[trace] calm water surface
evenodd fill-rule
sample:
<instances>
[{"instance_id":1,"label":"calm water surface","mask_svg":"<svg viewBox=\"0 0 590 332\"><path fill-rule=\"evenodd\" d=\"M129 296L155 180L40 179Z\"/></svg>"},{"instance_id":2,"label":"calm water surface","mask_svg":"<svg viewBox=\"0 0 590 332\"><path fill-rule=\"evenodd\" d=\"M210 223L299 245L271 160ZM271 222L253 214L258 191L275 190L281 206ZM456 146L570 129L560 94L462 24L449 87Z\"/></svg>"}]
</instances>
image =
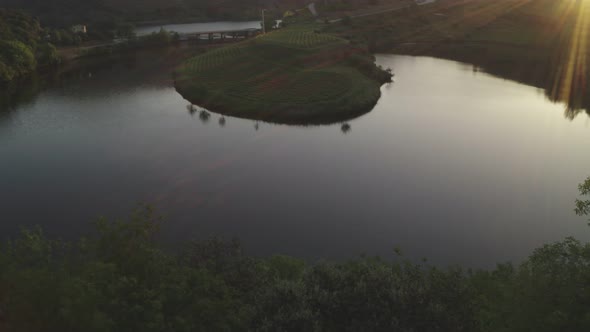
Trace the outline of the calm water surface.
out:
<instances>
[{"instance_id":1,"label":"calm water surface","mask_svg":"<svg viewBox=\"0 0 590 332\"><path fill-rule=\"evenodd\" d=\"M564 105L550 103L540 90L475 71L468 65L431 58L378 55L378 64L395 69L395 82L382 87L383 96L373 111L349 123L350 131L344 133L340 124L316 127L291 127L226 117L224 124L214 112L209 118L187 112L187 102L172 88L168 73L174 61L158 56L159 62L142 57L83 72L62 81L33 98L0 113L0 235L12 235L23 225L42 224L50 234L69 237L88 230L95 216L122 217L141 201L154 203L166 217L164 236L169 243L212 236L239 237L249 252L258 255L281 253L314 259L351 257L363 253L389 256L397 245L411 258L428 257L432 263L443 265L458 263L478 267L492 266L496 262L522 259L536 246L572 235L590 241L590 229L572 211L578 183L590 174L590 122L585 114L571 120L564 119Z\"/></svg>"}]
</instances>

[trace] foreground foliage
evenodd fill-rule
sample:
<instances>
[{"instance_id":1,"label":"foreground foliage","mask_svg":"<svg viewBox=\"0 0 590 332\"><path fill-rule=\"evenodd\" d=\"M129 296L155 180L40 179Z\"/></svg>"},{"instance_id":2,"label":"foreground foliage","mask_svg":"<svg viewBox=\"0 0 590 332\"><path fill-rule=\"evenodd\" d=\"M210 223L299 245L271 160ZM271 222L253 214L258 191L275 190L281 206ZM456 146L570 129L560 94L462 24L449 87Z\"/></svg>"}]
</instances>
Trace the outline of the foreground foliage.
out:
<instances>
[{"instance_id":1,"label":"foreground foliage","mask_svg":"<svg viewBox=\"0 0 590 332\"><path fill-rule=\"evenodd\" d=\"M7 331L389 331L588 331L590 324L590 245L570 239L538 248L522 265L503 264L491 271L474 271L457 268L440 269L408 262L399 257L391 261L366 256L345 262L322 262L311 265L293 257L275 256L264 259L253 258L243 254L237 242L210 241L190 244L181 254L169 254L160 249L154 239L160 223L149 207L141 207L126 221L98 221L96 235L73 242L54 241L44 237L41 230L25 231L16 240L3 243L0 252L0 330Z\"/></svg>"}]
</instances>

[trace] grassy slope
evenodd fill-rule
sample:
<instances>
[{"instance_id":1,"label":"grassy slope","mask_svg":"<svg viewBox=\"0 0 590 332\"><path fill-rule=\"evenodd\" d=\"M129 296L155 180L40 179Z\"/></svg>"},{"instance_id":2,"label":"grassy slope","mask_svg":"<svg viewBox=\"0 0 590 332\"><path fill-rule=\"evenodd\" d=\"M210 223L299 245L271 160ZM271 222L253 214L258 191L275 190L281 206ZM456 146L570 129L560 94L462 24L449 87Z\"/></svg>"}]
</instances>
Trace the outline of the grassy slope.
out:
<instances>
[{"instance_id":1,"label":"grassy slope","mask_svg":"<svg viewBox=\"0 0 590 332\"><path fill-rule=\"evenodd\" d=\"M191 59L179 69L176 81L177 89L184 97L197 104L228 115L280 123L314 124L343 121L369 111L380 96L381 79L373 79L349 63L352 56L358 58L362 50L352 48L347 41L328 34L315 33L312 25L299 25L269 33L264 36L211 51ZM365 55L361 55L365 61L372 61Z\"/></svg>"},{"instance_id":2,"label":"grassy slope","mask_svg":"<svg viewBox=\"0 0 590 332\"><path fill-rule=\"evenodd\" d=\"M588 86L564 80L562 69L572 57L572 45L576 43L582 47L579 58L585 60L590 52L590 43L587 28L576 39L576 31L580 31L580 16L590 20L589 5L584 9L583 3L572 0L441 0L439 3L362 19L354 19L352 26L334 25L327 28L328 32L350 39L354 43L366 45L374 51L393 51L397 53L435 56L474 63L491 73L519 81L545 89L549 99L568 103L567 115L573 117L583 109L590 109L590 90ZM582 81L590 74L587 66L585 71L578 70L575 80ZM568 93L558 92L569 85L576 86ZM580 40L588 41L585 45Z\"/></svg>"}]
</instances>

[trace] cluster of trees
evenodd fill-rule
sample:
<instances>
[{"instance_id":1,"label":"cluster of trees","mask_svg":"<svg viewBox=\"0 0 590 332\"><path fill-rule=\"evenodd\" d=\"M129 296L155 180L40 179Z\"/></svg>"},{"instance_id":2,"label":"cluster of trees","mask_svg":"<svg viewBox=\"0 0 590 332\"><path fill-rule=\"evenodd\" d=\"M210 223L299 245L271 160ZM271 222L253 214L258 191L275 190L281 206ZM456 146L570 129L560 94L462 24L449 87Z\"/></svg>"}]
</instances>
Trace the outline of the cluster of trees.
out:
<instances>
[{"instance_id":1,"label":"cluster of trees","mask_svg":"<svg viewBox=\"0 0 590 332\"><path fill-rule=\"evenodd\" d=\"M49 42L42 40L43 29L40 27L39 21L23 13L19 12L0 9L0 83L10 81L16 78L30 73L36 69L38 65L50 65L59 62L59 58L55 47Z\"/></svg>"},{"instance_id":2,"label":"cluster of trees","mask_svg":"<svg viewBox=\"0 0 590 332\"><path fill-rule=\"evenodd\" d=\"M397 258L393 261L364 257L346 262L322 262L310 265L299 259L282 256L261 259L244 256L238 243L215 240L190 244L181 254L173 255L160 250L154 239L160 223L149 207L141 207L127 221L109 222L102 220L97 223L97 234L74 243L48 240L39 230L23 232L20 238L3 244L0 251L0 330L12 331L230 331L234 330L285 331L545 331L588 331L590 327L590 245L571 239L541 247L520 265L504 264L491 271L474 271L457 268L439 269L413 263ZM588 214L589 200L579 200L577 213ZM589 194L590 178L581 187L582 193Z\"/></svg>"}]
</instances>

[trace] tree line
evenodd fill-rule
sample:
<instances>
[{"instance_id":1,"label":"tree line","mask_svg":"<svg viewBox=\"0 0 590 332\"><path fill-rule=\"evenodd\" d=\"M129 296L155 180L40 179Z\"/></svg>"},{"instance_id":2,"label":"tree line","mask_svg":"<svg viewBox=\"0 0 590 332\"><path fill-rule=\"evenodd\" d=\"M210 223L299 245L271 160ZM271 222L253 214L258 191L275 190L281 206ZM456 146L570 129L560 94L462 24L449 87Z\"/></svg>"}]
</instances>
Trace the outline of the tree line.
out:
<instances>
[{"instance_id":1,"label":"tree line","mask_svg":"<svg viewBox=\"0 0 590 332\"><path fill-rule=\"evenodd\" d=\"M32 72L39 66L50 65L58 63L59 59L55 46L48 41L43 39L44 32L38 20L21 12L0 9L0 83L7 82Z\"/></svg>"}]
</instances>

